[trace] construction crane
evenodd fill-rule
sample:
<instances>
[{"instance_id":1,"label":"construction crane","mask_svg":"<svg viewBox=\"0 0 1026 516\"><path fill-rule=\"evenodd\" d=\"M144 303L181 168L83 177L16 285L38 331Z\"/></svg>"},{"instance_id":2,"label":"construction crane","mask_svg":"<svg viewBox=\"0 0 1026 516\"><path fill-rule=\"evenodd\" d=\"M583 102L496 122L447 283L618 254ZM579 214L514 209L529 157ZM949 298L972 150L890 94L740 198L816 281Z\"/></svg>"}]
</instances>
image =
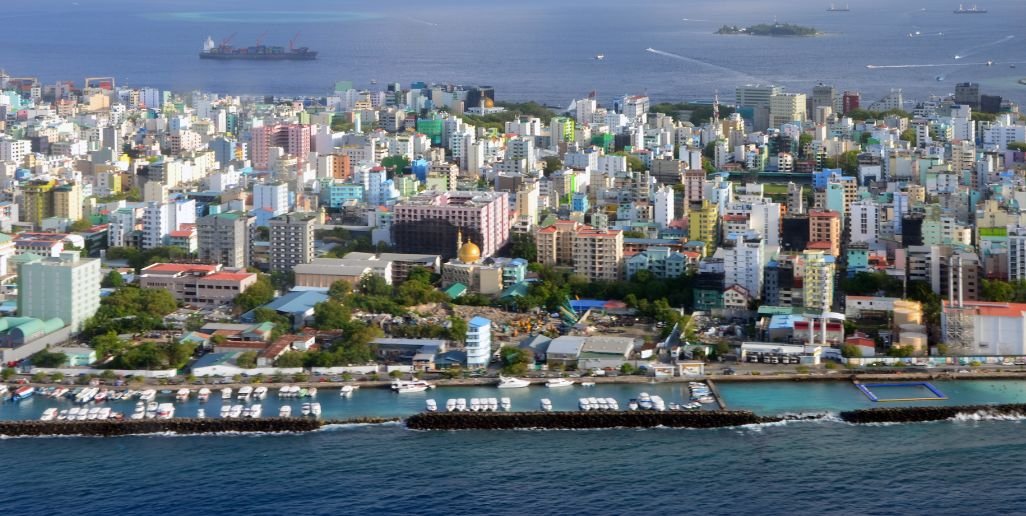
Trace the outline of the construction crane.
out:
<instances>
[{"instance_id":1,"label":"construction crane","mask_svg":"<svg viewBox=\"0 0 1026 516\"><path fill-rule=\"evenodd\" d=\"M256 40L255 46L260 46L262 43L268 32L264 32L257 37Z\"/></svg>"},{"instance_id":2,"label":"construction crane","mask_svg":"<svg viewBox=\"0 0 1026 516\"><path fill-rule=\"evenodd\" d=\"M300 32L297 32L293 38L289 40L289 49L291 50L295 48L294 43L298 38L300 36Z\"/></svg>"}]
</instances>

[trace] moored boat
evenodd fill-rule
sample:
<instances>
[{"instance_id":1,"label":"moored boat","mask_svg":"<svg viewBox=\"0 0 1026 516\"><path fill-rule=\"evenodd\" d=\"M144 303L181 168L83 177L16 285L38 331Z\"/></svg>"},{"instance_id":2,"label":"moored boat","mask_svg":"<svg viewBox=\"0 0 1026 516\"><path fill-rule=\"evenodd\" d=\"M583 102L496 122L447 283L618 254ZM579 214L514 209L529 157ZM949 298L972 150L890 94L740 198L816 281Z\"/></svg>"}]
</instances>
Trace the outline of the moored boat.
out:
<instances>
[{"instance_id":1,"label":"moored boat","mask_svg":"<svg viewBox=\"0 0 1026 516\"><path fill-rule=\"evenodd\" d=\"M198 395L198 400L201 402L205 402L209 399L211 392L209 388L204 387L199 390Z\"/></svg>"},{"instance_id":2,"label":"moored boat","mask_svg":"<svg viewBox=\"0 0 1026 516\"><path fill-rule=\"evenodd\" d=\"M11 398L12 401L21 401L27 399L31 397L35 394L35 388L32 386L21 386L14 391Z\"/></svg>"},{"instance_id":3,"label":"moored boat","mask_svg":"<svg viewBox=\"0 0 1026 516\"><path fill-rule=\"evenodd\" d=\"M500 376L497 388L501 389L520 388L525 388L530 386L531 382L527 380L514 377L510 377Z\"/></svg>"},{"instance_id":4,"label":"moored boat","mask_svg":"<svg viewBox=\"0 0 1026 516\"><path fill-rule=\"evenodd\" d=\"M51 408L46 409L43 413L40 418L41 421L50 421L54 420L57 416L58 410L57 408Z\"/></svg>"},{"instance_id":5,"label":"moored boat","mask_svg":"<svg viewBox=\"0 0 1026 516\"><path fill-rule=\"evenodd\" d=\"M224 400L230 400L232 395L232 389L228 387L226 387L221 389L221 399Z\"/></svg>"},{"instance_id":6,"label":"moored boat","mask_svg":"<svg viewBox=\"0 0 1026 516\"><path fill-rule=\"evenodd\" d=\"M182 388L177 391L176 396L177 401L184 401L188 400L191 391L187 388Z\"/></svg>"},{"instance_id":7,"label":"moored boat","mask_svg":"<svg viewBox=\"0 0 1026 516\"><path fill-rule=\"evenodd\" d=\"M425 407L426 411L431 412L436 412L437 410L437 404L435 400L433 399L429 399L425 400Z\"/></svg>"},{"instance_id":8,"label":"moored boat","mask_svg":"<svg viewBox=\"0 0 1026 516\"><path fill-rule=\"evenodd\" d=\"M292 409L293 408L289 405L284 405L280 407L279 412L279 417L288 418L286 417L291 417Z\"/></svg>"},{"instance_id":9,"label":"moored boat","mask_svg":"<svg viewBox=\"0 0 1026 516\"><path fill-rule=\"evenodd\" d=\"M253 387L249 386L242 386L238 391L238 400L244 400L248 401L253 393Z\"/></svg>"},{"instance_id":10,"label":"moored boat","mask_svg":"<svg viewBox=\"0 0 1026 516\"><path fill-rule=\"evenodd\" d=\"M545 386L549 388L567 387L572 386L574 382L570 380L563 378L555 378L546 382Z\"/></svg>"},{"instance_id":11,"label":"moored boat","mask_svg":"<svg viewBox=\"0 0 1026 516\"><path fill-rule=\"evenodd\" d=\"M310 404L310 407L311 413L314 417L318 417L320 416L322 412L321 405L319 402L314 402Z\"/></svg>"},{"instance_id":12,"label":"moored boat","mask_svg":"<svg viewBox=\"0 0 1026 516\"><path fill-rule=\"evenodd\" d=\"M340 392L340 396L343 397L350 397L353 393L354 391L353 386L349 385L345 385L341 387Z\"/></svg>"},{"instance_id":13,"label":"moored boat","mask_svg":"<svg viewBox=\"0 0 1026 516\"><path fill-rule=\"evenodd\" d=\"M503 411L510 411L512 406L510 397L504 397L500 399L500 406Z\"/></svg>"},{"instance_id":14,"label":"moored boat","mask_svg":"<svg viewBox=\"0 0 1026 516\"><path fill-rule=\"evenodd\" d=\"M254 399L262 400L266 397L267 393L267 388L263 386L259 386L254 389L253 394Z\"/></svg>"},{"instance_id":15,"label":"moored boat","mask_svg":"<svg viewBox=\"0 0 1026 516\"><path fill-rule=\"evenodd\" d=\"M544 398L540 400L540 406L543 411L547 412L551 412L553 409L552 403L550 399Z\"/></svg>"},{"instance_id":16,"label":"moored boat","mask_svg":"<svg viewBox=\"0 0 1026 516\"><path fill-rule=\"evenodd\" d=\"M311 404L309 403L303 403L301 406L301 414L304 416L309 416L311 412Z\"/></svg>"},{"instance_id":17,"label":"moored boat","mask_svg":"<svg viewBox=\"0 0 1026 516\"><path fill-rule=\"evenodd\" d=\"M392 390L398 393L413 393L424 392L430 388L434 388L434 385L422 380L413 380L407 381L398 379L393 381L391 385Z\"/></svg>"},{"instance_id":18,"label":"moored boat","mask_svg":"<svg viewBox=\"0 0 1026 516\"><path fill-rule=\"evenodd\" d=\"M456 408L456 400L451 398L446 401L446 403L445 407L447 412L453 412Z\"/></svg>"}]
</instances>

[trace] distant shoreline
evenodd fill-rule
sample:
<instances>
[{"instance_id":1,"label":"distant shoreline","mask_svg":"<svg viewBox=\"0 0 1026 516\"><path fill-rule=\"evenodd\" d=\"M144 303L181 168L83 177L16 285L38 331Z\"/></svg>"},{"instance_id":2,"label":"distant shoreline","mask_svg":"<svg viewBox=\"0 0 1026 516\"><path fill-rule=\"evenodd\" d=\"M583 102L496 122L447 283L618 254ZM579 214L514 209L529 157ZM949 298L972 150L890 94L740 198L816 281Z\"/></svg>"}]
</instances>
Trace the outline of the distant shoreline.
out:
<instances>
[{"instance_id":1,"label":"distant shoreline","mask_svg":"<svg viewBox=\"0 0 1026 516\"><path fill-rule=\"evenodd\" d=\"M773 37L810 37L819 36L823 34L813 27L809 27L784 23L774 23L772 24L758 24L745 27L734 25L724 25L713 34L722 35L743 35Z\"/></svg>"}]
</instances>

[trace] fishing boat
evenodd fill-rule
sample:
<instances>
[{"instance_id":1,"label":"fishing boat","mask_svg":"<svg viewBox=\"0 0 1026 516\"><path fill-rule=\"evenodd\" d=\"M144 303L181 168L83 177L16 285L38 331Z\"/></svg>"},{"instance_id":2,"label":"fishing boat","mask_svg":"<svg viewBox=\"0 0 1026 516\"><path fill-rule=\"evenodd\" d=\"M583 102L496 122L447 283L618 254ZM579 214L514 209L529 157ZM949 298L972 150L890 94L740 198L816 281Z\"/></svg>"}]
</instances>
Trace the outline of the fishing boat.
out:
<instances>
[{"instance_id":1,"label":"fishing boat","mask_svg":"<svg viewBox=\"0 0 1026 516\"><path fill-rule=\"evenodd\" d=\"M426 411L431 412L436 412L437 410L437 405L435 400L433 399L429 399L425 400L425 407Z\"/></svg>"},{"instance_id":2,"label":"fishing boat","mask_svg":"<svg viewBox=\"0 0 1026 516\"><path fill-rule=\"evenodd\" d=\"M253 391L253 398L257 400L262 400L266 398L267 392L267 388L263 386L258 386Z\"/></svg>"},{"instance_id":3,"label":"fishing boat","mask_svg":"<svg viewBox=\"0 0 1026 516\"><path fill-rule=\"evenodd\" d=\"M320 416L322 412L321 405L319 402L314 402L310 404L310 407L311 413L314 417L318 417Z\"/></svg>"},{"instance_id":4,"label":"fishing boat","mask_svg":"<svg viewBox=\"0 0 1026 516\"><path fill-rule=\"evenodd\" d=\"M507 397L504 397L500 399L500 408L504 411L510 411L511 409L511 399Z\"/></svg>"},{"instance_id":5,"label":"fishing boat","mask_svg":"<svg viewBox=\"0 0 1026 516\"><path fill-rule=\"evenodd\" d=\"M570 380L563 378L556 378L548 381L545 384L546 387L551 388L567 387L572 386L574 382Z\"/></svg>"},{"instance_id":6,"label":"fishing boat","mask_svg":"<svg viewBox=\"0 0 1026 516\"><path fill-rule=\"evenodd\" d=\"M391 385L392 390L398 393L416 393L423 392L431 388L434 388L434 385L422 380L413 380L407 381L398 379L393 381Z\"/></svg>"},{"instance_id":7,"label":"fishing boat","mask_svg":"<svg viewBox=\"0 0 1026 516\"><path fill-rule=\"evenodd\" d=\"M544 398L540 400L540 406L542 410L543 411L547 412L551 412L553 409L552 403L550 399Z\"/></svg>"},{"instance_id":8,"label":"fishing boat","mask_svg":"<svg viewBox=\"0 0 1026 516\"><path fill-rule=\"evenodd\" d=\"M513 377L508 377L500 376L497 388L501 389L520 388L524 388L529 387L531 382L527 380L522 379Z\"/></svg>"},{"instance_id":9,"label":"fishing boat","mask_svg":"<svg viewBox=\"0 0 1026 516\"><path fill-rule=\"evenodd\" d=\"M54 420L57 416L58 410L57 408L47 408L43 413L40 418L41 421L50 421Z\"/></svg>"},{"instance_id":10,"label":"fishing boat","mask_svg":"<svg viewBox=\"0 0 1026 516\"><path fill-rule=\"evenodd\" d=\"M239 389L237 399L247 401L249 400L251 396L253 391L253 387L249 386L244 386Z\"/></svg>"},{"instance_id":11,"label":"fishing boat","mask_svg":"<svg viewBox=\"0 0 1026 516\"><path fill-rule=\"evenodd\" d=\"M181 401L187 401L190 395L190 390L187 388L182 388L177 391L176 396L176 400Z\"/></svg>"},{"instance_id":12,"label":"fishing boat","mask_svg":"<svg viewBox=\"0 0 1026 516\"><path fill-rule=\"evenodd\" d=\"M35 394L35 388L32 386L23 386L16 389L12 395L11 400L14 401L21 401L27 399L31 397Z\"/></svg>"},{"instance_id":13,"label":"fishing boat","mask_svg":"<svg viewBox=\"0 0 1026 516\"><path fill-rule=\"evenodd\" d=\"M198 395L198 400L201 402L205 402L209 399L211 392L209 388L204 387L199 390Z\"/></svg>"},{"instance_id":14,"label":"fishing boat","mask_svg":"<svg viewBox=\"0 0 1026 516\"><path fill-rule=\"evenodd\" d=\"M280 407L279 412L279 417L286 418L291 417L292 409L293 408L289 405L285 405Z\"/></svg>"}]
</instances>

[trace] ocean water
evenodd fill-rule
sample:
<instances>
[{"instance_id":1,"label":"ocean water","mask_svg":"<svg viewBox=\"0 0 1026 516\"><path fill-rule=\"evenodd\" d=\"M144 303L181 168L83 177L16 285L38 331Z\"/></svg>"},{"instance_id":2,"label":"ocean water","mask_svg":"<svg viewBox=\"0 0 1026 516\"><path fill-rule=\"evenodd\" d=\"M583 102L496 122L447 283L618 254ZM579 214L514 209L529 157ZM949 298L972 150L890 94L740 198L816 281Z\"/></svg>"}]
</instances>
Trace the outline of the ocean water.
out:
<instances>
[{"instance_id":1,"label":"ocean water","mask_svg":"<svg viewBox=\"0 0 1026 516\"><path fill-rule=\"evenodd\" d=\"M716 90L729 101L737 84L774 82L794 91L807 91L819 81L862 91L865 105L894 88L903 88L908 99L951 93L956 82L971 80L982 83L984 92L1026 101L1026 87L1015 82L1026 75L1026 49L1022 24L1026 9L1021 0L990 0L980 4L989 14L954 15L958 2L863 0L851 3L851 13L829 13L827 0L773 2L750 0L640 0L634 3L611 0L522 0L515 2L474 2L467 0L360 2L349 0L222 0L56 0L45 2L8 2L1 14L2 67L14 76L39 76L44 82L112 75L121 83L184 90L198 89L237 94L326 94L337 80L350 80L365 88L371 81L409 83L417 81L494 85L500 100L535 100L562 106L595 90L603 101L627 93L647 93L658 100L711 99ZM195 56L208 34L218 41L234 34L234 45L252 45L263 35L264 44L286 45L298 33L297 43L321 52L314 62L211 62ZM775 20L813 26L827 34L814 38L771 38L713 35L720 25L767 23ZM867 70L866 65L900 66Z\"/></svg>"},{"instance_id":2,"label":"ocean water","mask_svg":"<svg viewBox=\"0 0 1026 516\"><path fill-rule=\"evenodd\" d=\"M2 513L23 515L80 514L386 514L894 514L1026 513L1026 499L1021 493L1026 457L1026 431L1020 418L994 420L969 415L959 420L919 424L851 425L834 418L710 430L652 429L643 430L414 432L397 423L380 425L334 425L306 434L173 436L157 435L110 438L0 438ZM541 396L553 399L557 409L570 410L579 396L632 397L643 390L675 402L684 398L685 384L643 384L549 389L439 388L423 394L397 395L385 389L359 389L351 399L340 399L336 388L317 393L326 417L410 414L422 409L425 398L510 396L517 409L531 410ZM876 406L848 382L807 382L719 383L730 408L748 408L764 414L835 411ZM1026 401L1026 381L934 381L951 400L919 403L1010 403ZM0 418L33 418L54 401L39 397L18 404L0 403ZM194 401L179 405L178 415L190 415L201 405ZM273 394L261 403L275 412L279 402ZM222 401L212 399L205 406L212 414Z\"/></svg>"}]
</instances>

